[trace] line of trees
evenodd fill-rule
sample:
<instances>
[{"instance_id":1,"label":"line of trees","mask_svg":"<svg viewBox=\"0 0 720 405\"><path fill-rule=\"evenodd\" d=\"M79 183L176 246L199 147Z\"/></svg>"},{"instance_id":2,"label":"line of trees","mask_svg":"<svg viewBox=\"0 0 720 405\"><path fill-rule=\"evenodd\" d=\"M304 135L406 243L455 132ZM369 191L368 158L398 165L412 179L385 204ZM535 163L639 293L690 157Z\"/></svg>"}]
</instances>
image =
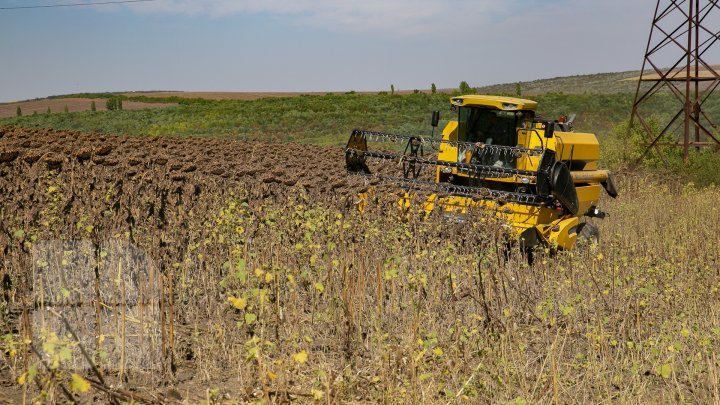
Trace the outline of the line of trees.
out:
<instances>
[{"instance_id":1,"label":"line of trees","mask_svg":"<svg viewBox=\"0 0 720 405\"><path fill-rule=\"evenodd\" d=\"M123 103L121 98L114 97L110 98L106 101L106 108L111 111L118 110L123 110ZM17 105L16 110L16 117L23 117L23 112L21 107ZM96 102L93 100L90 106L90 111L96 112L97 110ZM63 110L65 113L69 113L69 108L66 103ZM51 107L49 105L46 111L47 115L52 113ZM37 111L34 111L33 115L37 115Z\"/></svg>"},{"instance_id":2,"label":"line of trees","mask_svg":"<svg viewBox=\"0 0 720 405\"><path fill-rule=\"evenodd\" d=\"M118 97L110 97L106 102L106 107L108 111L123 110L123 108L122 99Z\"/></svg>"}]
</instances>

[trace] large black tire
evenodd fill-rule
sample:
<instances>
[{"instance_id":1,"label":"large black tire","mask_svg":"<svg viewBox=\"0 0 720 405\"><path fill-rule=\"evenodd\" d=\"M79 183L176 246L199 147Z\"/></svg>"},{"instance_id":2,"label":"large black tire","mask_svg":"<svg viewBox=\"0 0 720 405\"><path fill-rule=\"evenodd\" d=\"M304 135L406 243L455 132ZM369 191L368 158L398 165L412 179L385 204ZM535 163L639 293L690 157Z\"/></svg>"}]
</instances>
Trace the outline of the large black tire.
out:
<instances>
[{"instance_id":1,"label":"large black tire","mask_svg":"<svg viewBox=\"0 0 720 405\"><path fill-rule=\"evenodd\" d=\"M593 224L585 222L578 225L577 236L578 234L578 242L595 244L599 242L600 235L599 230L597 226Z\"/></svg>"}]
</instances>

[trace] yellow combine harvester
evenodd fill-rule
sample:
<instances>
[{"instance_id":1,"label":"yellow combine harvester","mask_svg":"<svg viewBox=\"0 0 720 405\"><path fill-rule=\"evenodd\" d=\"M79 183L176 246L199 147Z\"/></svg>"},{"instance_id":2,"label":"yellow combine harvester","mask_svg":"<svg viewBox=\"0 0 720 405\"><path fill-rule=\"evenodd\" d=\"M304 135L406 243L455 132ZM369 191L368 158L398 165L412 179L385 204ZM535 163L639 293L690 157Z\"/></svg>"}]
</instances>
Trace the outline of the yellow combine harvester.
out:
<instances>
[{"instance_id":1,"label":"yellow combine harvester","mask_svg":"<svg viewBox=\"0 0 720 405\"><path fill-rule=\"evenodd\" d=\"M346 164L348 173L396 183L407 191L399 205L407 205L415 190L423 189L432 193L423 203L426 211L440 210L448 217L470 220L471 211L478 209L506 223L523 247L529 249L539 244L562 249L573 249L579 233L588 234L591 226L580 219L584 217L604 218L605 214L598 207L603 187L613 199L618 195L610 172L598 168L599 144L595 134L574 132L571 122L542 120L535 117L536 102L524 99L494 96L469 95L451 98L451 108L457 112L457 119L449 122L443 131L441 139L355 130L352 134L346 148ZM396 161L403 175L391 176L373 173L368 164L372 161ZM403 153L368 150L368 142L389 142L406 144ZM434 167L434 180L420 175L422 167ZM433 127L437 126L440 114L433 111ZM425 149L437 149L437 155L425 155ZM368 196L362 195L360 205L364 205Z\"/></svg>"}]
</instances>

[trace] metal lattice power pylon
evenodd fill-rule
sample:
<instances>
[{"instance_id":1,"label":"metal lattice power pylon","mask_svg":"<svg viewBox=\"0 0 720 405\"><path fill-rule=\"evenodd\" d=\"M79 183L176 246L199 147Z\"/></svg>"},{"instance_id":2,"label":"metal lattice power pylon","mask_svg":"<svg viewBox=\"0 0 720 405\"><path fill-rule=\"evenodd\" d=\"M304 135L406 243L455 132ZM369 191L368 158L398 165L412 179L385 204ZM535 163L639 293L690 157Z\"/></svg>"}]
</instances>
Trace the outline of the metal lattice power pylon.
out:
<instances>
[{"instance_id":1,"label":"metal lattice power pylon","mask_svg":"<svg viewBox=\"0 0 720 405\"><path fill-rule=\"evenodd\" d=\"M712 146L720 147L720 133L712 118L703 107L720 84L720 66L707 63L712 58L716 57L720 46L716 46L720 40L720 0L658 0L633 106L630 127L638 121L647 134L648 144L643 157L653 148L667 164L666 159L659 146L678 146L684 148L684 159L687 164L690 149ZM652 99L660 94L666 97L668 90L672 95L673 104L672 118L661 123L662 130L658 131L649 121L650 116L657 114Z\"/></svg>"}]
</instances>

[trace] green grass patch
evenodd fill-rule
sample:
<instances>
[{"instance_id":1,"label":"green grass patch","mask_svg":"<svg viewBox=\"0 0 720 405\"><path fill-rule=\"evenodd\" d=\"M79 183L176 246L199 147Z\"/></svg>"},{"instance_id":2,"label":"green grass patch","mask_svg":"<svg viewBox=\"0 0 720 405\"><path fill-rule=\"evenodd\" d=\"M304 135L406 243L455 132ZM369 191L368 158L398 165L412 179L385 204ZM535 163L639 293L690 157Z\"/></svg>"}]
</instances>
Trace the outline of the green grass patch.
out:
<instances>
[{"instance_id":1,"label":"green grass patch","mask_svg":"<svg viewBox=\"0 0 720 405\"><path fill-rule=\"evenodd\" d=\"M433 110L441 111L441 127L456 114L449 110L449 94L420 94L403 95L364 95L360 94L320 95L252 100L228 100L218 101L172 98L124 97L122 100L152 102L176 102L180 106L157 109L126 111L84 112L62 115L57 114L17 117L0 120L1 124L150 136L176 135L226 137L339 145L344 143L349 133L355 128L412 134L428 135L431 130L430 115ZM578 113L576 127L580 130L597 133L601 136L611 130L615 123L627 116L632 101L627 94L605 95L568 95L554 93L534 97L540 104L539 113L549 118L555 118L561 114Z\"/></svg>"}]
</instances>

